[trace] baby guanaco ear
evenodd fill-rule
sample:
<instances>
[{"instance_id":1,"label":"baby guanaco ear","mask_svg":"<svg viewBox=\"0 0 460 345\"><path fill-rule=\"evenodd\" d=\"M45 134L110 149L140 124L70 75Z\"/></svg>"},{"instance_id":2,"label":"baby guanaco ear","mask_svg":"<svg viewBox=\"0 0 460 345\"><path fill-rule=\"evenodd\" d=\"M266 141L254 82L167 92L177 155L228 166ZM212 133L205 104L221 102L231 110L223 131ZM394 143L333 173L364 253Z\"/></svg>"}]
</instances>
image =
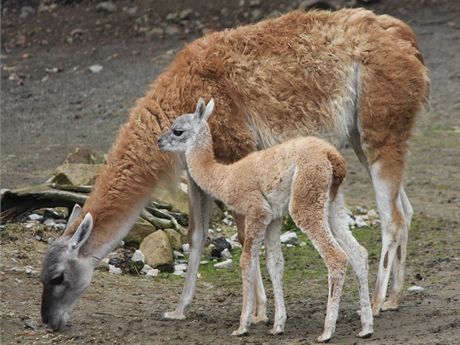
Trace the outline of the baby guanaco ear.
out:
<instances>
[{"instance_id":1,"label":"baby guanaco ear","mask_svg":"<svg viewBox=\"0 0 460 345\"><path fill-rule=\"evenodd\" d=\"M205 121L207 121L210 116L212 115L214 108L215 104L213 99L211 99L207 105L203 115L202 118Z\"/></svg>"},{"instance_id":2,"label":"baby guanaco ear","mask_svg":"<svg viewBox=\"0 0 460 345\"><path fill-rule=\"evenodd\" d=\"M205 101L200 97L197 103L195 113L196 116L200 121L203 116L205 109Z\"/></svg>"}]
</instances>

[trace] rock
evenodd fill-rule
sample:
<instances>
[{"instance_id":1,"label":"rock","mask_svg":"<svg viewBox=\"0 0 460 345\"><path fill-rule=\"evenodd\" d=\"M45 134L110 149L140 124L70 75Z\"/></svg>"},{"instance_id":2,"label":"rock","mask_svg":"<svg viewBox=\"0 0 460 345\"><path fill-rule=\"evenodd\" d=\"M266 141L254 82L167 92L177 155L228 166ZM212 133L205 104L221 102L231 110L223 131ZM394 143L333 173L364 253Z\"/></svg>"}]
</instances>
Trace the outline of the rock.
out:
<instances>
[{"instance_id":1,"label":"rock","mask_svg":"<svg viewBox=\"0 0 460 345\"><path fill-rule=\"evenodd\" d=\"M81 164L73 163L71 164L63 164L57 167L53 174L54 176L46 182L49 183L55 183L59 185L86 186L93 185L96 179L103 167L103 164Z\"/></svg>"},{"instance_id":2,"label":"rock","mask_svg":"<svg viewBox=\"0 0 460 345\"><path fill-rule=\"evenodd\" d=\"M296 244L298 241L297 235L295 232L291 231L288 231L284 233L280 236L281 243L286 244Z\"/></svg>"},{"instance_id":3,"label":"rock","mask_svg":"<svg viewBox=\"0 0 460 345\"><path fill-rule=\"evenodd\" d=\"M99 269L106 270L108 271L109 269L109 258L107 257L103 259L99 262L98 267Z\"/></svg>"},{"instance_id":4,"label":"rock","mask_svg":"<svg viewBox=\"0 0 460 345\"><path fill-rule=\"evenodd\" d=\"M33 8L29 6L25 6L21 7L19 18L20 17L22 19L28 18L30 14L31 16L35 12Z\"/></svg>"},{"instance_id":5,"label":"rock","mask_svg":"<svg viewBox=\"0 0 460 345\"><path fill-rule=\"evenodd\" d=\"M146 33L146 37L159 36L163 36L164 34L164 30L162 28L158 27L156 27Z\"/></svg>"},{"instance_id":6,"label":"rock","mask_svg":"<svg viewBox=\"0 0 460 345\"><path fill-rule=\"evenodd\" d=\"M251 8L252 7L257 7L261 5L261 0L250 0L249 4Z\"/></svg>"},{"instance_id":7,"label":"rock","mask_svg":"<svg viewBox=\"0 0 460 345\"><path fill-rule=\"evenodd\" d=\"M94 152L86 148L78 147L77 146L74 151L68 154L63 162L64 164L67 163L71 163L92 164L101 164L105 163L104 155Z\"/></svg>"},{"instance_id":8,"label":"rock","mask_svg":"<svg viewBox=\"0 0 460 345\"><path fill-rule=\"evenodd\" d=\"M355 219L355 225L358 227L367 227L368 225L368 224L364 219L362 216L356 216Z\"/></svg>"},{"instance_id":9,"label":"rock","mask_svg":"<svg viewBox=\"0 0 460 345\"><path fill-rule=\"evenodd\" d=\"M181 235L176 231L172 229L165 229L164 231L168 236L171 247L175 250L180 250L182 247Z\"/></svg>"},{"instance_id":10,"label":"rock","mask_svg":"<svg viewBox=\"0 0 460 345\"><path fill-rule=\"evenodd\" d=\"M136 6L132 6L134 7L123 7L123 9L122 9L124 13L125 13L129 16L134 17L136 14L138 10L138 7Z\"/></svg>"},{"instance_id":11,"label":"rock","mask_svg":"<svg viewBox=\"0 0 460 345\"><path fill-rule=\"evenodd\" d=\"M96 65L93 65L88 68L91 73L99 73L103 70L103 66L98 64L94 64Z\"/></svg>"},{"instance_id":12,"label":"rock","mask_svg":"<svg viewBox=\"0 0 460 345\"><path fill-rule=\"evenodd\" d=\"M140 218L133 226L127 236L123 239L126 245L126 246L134 248L139 248L140 245L144 238L151 234L157 230L152 224Z\"/></svg>"},{"instance_id":13,"label":"rock","mask_svg":"<svg viewBox=\"0 0 460 345\"><path fill-rule=\"evenodd\" d=\"M371 209L367 214L368 219L372 220L380 218L379 217L379 216L377 212L373 209Z\"/></svg>"},{"instance_id":14,"label":"rock","mask_svg":"<svg viewBox=\"0 0 460 345\"><path fill-rule=\"evenodd\" d=\"M188 198L187 193L179 189L172 191L166 188L160 187L155 189L153 196L154 200L160 203L172 205L173 209L174 209L182 213L188 214L189 211L188 206Z\"/></svg>"},{"instance_id":15,"label":"rock","mask_svg":"<svg viewBox=\"0 0 460 345\"><path fill-rule=\"evenodd\" d=\"M141 250L136 250L133 255L132 254L131 260L135 262L140 262L144 263L145 261L145 257Z\"/></svg>"},{"instance_id":16,"label":"rock","mask_svg":"<svg viewBox=\"0 0 460 345\"><path fill-rule=\"evenodd\" d=\"M191 15L193 12L193 10L189 8L185 9L181 11L180 10L179 17L182 21L183 20L189 19Z\"/></svg>"},{"instance_id":17,"label":"rock","mask_svg":"<svg viewBox=\"0 0 460 345\"><path fill-rule=\"evenodd\" d=\"M214 267L218 269L228 269L232 268L233 264L233 263L232 259L228 259L224 261L214 264Z\"/></svg>"},{"instance_id":18,"label":"rock","mask_svg":"<svg viewBox=\"0 0 460 345\"><path fill-rule=\"evenodd\" d=\"M222 253L226 248L229 252L232 248L230 243L226 238L222 237L216 237L218 238L211 239L211 242L214 247L211 251L211 256L216 258L220 258L222 254Z\"/></svg>"},{"instance_id":19,"label":"rock","mask_svg":"<svg viewBox=\"0 0 460 345\"><path fill-rule=\"evenodd\" d=\"M175 265L174 266L174 270L177 271L186 271L187 269L187 264L177 264Z\"/></svg>"},{"instance_id":20,"label":"rock","mask_svg":"<svg viewBox=\"0 0 460 345\"><path fill-rule=\"evenodd\" d=\"M57 230L65 230L66 226L66 224L64 223L58 223L53 219L46 219L43 224L46 226L50 227Z\"/></svg>"},{"instance_id":21,"label":"rock","mask_svg":"<svg viewBox=\"0 0 460 345\"><path fill-rule=\"evenodd\" d=\"M173 250L173 255L175 260L182 259L186 258L185 257L184 254L176 250Z\"/></svg>"},{"instance_id":22,"label":"rock","mask_svg":"<svg viewBox=\"0 0 460 345\"><path fill-rule=\"evenodd\" d=\"M184 253L185 254L189 254L190 252L190 245L187 243L186 243L182 245L182 250Z\"/></svg>"},{"instance_id":23,"label":"rock","mask_svg":"<svg viewBox=\"0 0 460 345\"><path fill-rule=\"evenodd\" d=\"M31 220L35 221L39 221L43 219L43 216L36 214L31 214L27 217Z\"/></svg>"},{"instance_id":24,"label":"rock","mask_svg":"<svg viewBox=\"0 0 460 345\"><path fill-rule=\"evenodd\" d=\"M413 286L410 286L407 290L411 292L423 292L425 289L423 287L415 285L411 285Z\"/></svg>"},{"instance_id":25,"label":"rock","mask_svg":"<svg viewBox=\"0 0 460 345\"><path fill-rule=\"evenodd\" d=\"M143 274L146 274L148 271L154 269L149 265L145 264L141 270L142 275Z\"/></svg>"},{"instance_id":26,"label":"rock","mask_svg":"<svg viewBox=\"0 0 460 345\"><path fill-rule=\"evenodd\" d=\"M151 278L158 276L158 275L160 272L160 270L156 269L152 269L150 270L146 273L146 277L153 277Z\"/></svg>"},{"instance_id":27,"label":"rock","mask_svg":"<svg viewBox=\"0 0 460 345\"><path fill-rule=\"evenodd\" d=\"M299 4L298 9L306 11L306 10L315 9L332 10L336 9L334 5L331 4L326 1L316 0L304 0Z\"/></svg>"},{"instance_id":28,"label":"rock","mask_svg":"<svg viewBox=\"0 0 460 345\"><path fill-rule=\"evenodd\" d=\"M109 264L109 273L115 274L117 275L122 274L122 269L113 265Z\"/></svg>"},{"instance_id":29,"label":"rock","mask_svg":"<svg viewBox=\"0 0 460 345\"><path fill-rule=\"evenodd\" d=\"M176 35L181 33L181 31L178 25L173 24L169 24L171 25L166 26L165 30L165 34L168 35Z\"/></svg>"},{"instance_id":30,"label":"rock","mask_svg":"<svg viewBox=\"0 0 460 345\"><path fill-rule=\"evenodd\" d=\"M232 255L228 249L227 247L226 249L224 249L221 253L221 258L228 259L232 259Z\"/></svg>"},{"instance_id":31,"label":"rock","mask_svg":"<svg viewBox=\"0 0 460 345\"><path fill-rule=\"evenodd\" d=\"M24 324L25 328L28 328L34 330L38 330L39 326L37 322L34 320L30 318L26 318L25 320L24 318Z\"/></svg>"},{"instance_id":32,"label":"rock","mask_svg":"<svg viewBox=\"0 0 460 345\"><path fill-rule=\"evenodd\" d=\"M33 267L31 266L26 266L25 269L25 273L29 275L34 275L38 273L38 271L33 270Z\"/></svg>"},{"instance_id":33,"label":"rock","mask_svg":"<svg viewBox=\"0 0 460 345\"><path fill-rule=\"evenodd\" d=\"M117 9L116 5L111 1L105 1L98 3L96 6L96 10L100 12L108 13L112 13L116 11Z\"/></svg>"},{"instance_id":34,"label":"rock","mask_svg":"<svg viewBox=\"0 0 460 345\"><path fill-rule=\"evenodd\" d=\"M262 11L259 9L253 9L251 12L251 18L255 20L259 19L262 15Z\"/></svg>"},{"instance_id":35,"label":"rock","mask_svg":"<svg viewBox=\"0 0 460 345\"><path fill-rule=\"evenodd\" d=\"M361 207L360 206L356 207L356 209L357 213L363 215L367 213L368 211L366 207Z\"/></svg>"},{"instance_id":36,"label":"rock","mask_svg":"<svg viewBox=\"0 0 460 345\"><path fill-rule=\"evenodd\" d=\"M173 255L171 245L169 241L168 235L162 230L158 230L145 238L142 242L140 246L140 250L144 253L145 257L145 263L155 268L159 268L161 270L171 270L173 262Z\"/></svg>"}]
</instances>

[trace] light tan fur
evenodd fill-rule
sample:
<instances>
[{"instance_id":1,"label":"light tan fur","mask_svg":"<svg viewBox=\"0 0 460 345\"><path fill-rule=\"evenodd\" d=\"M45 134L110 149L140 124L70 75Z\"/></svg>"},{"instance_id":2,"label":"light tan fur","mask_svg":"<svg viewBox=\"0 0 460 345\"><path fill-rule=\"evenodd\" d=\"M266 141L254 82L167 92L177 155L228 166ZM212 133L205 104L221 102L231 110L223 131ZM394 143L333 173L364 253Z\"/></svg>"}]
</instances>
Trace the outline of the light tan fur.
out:
<instances>
[{"instance_id":1,"label":"light tan fur","mask_svg":"<svg viewBox=\"0 0 460 345\"><path fill-rule=\"evenodd\" d=\"M404 275L407 236L412 210L402 187L407 145L417 114L423 107L429 95L429 79L413 33L403 22L388 16L378 16L364 9L348 9L335 12L292 12L278 18L263 21L259 23L207 35L187 45L153 84L145 96L138 100L109 154L107 167L100 177L79 219L69 226L64 235L68 239L88 212L94 216L94 228L88 240L80 249L80 256L104 257L128 231L153 188L168 176L174 175L181 163L169 155L158 151L155 139L179 115L192 108L197 97L215 98L217 111L210 123L216 157L221 162L233 162L256 150L268 147L300 135L316 134L324 136L339 144L349 140L360 159L370 169L382 215L382 233L384 237L378 281L374 295L374 313L378 313L384 301L391 267L393 271L394 282L389 304L383 308L397 308ZM190 181L191 223L189 230L191 249L189 269L181 300L175 311L167 314L167 318L185 318L184 312L193 297L200 254L204 245L209 217L210 198Z\"/></svg>"},{"instance_id":2,"label":"light tan fur","mask_svg":"<svg viewBox=\"0 0 460 345\"><path fill-rule=\"evenodd\" d=\"M273 230L273 223L279 228L281 224L280 219L288 209L296 225L309 236L315 247L324 259L329 275L329 287L328 304L323 334L317 339L322 342L329 340L334 332L342 286L349 256L356 257L356 250L364 255L358 261L351 261L356 273L364 279L360 283L360 290L366 294L361 296L363 329L359 336L369 336L372 332L372 318L367 283L367 253L350 234L347 226L343 227L345 212L340 187L346 175L346 164L343 158L334 147L323 140L313 137L308 137L293 139L268 149L252 153L240 160L228 165L218 163L215 159L211 133L207 121L213 110L214 104L212 100L204 109L204 102L200 99L195 113L178 117L172 125L172 129L161 136L159 140L159 147L163 150L184 153L188 171L193 179L205 192L222 201L235 212L245 216L243 250L240 260L243 282L243 303L240 326L232 335L242 335L247 333L256 296L254 287L258 280L259 270L258 253L261 242ZM282 258L279 247L274 261L273 241L267 241L267 267L273 282L275 298L275 320L272 334L283 333L286 317L282 292L282 270L274 268ZM353 249L340 246L334 235L352 242ZM329 209L335 209L331 215L334 221L329 221Z\"/></svg>"}]
</instances>

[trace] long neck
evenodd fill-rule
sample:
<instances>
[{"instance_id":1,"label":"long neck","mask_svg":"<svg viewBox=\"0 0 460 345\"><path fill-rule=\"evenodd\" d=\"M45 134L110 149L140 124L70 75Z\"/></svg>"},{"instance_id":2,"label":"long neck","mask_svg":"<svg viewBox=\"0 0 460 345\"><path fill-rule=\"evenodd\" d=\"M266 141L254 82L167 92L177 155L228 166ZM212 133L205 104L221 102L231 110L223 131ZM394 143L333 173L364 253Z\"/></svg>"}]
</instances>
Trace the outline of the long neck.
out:
<instances>
[{"instance_id":1,"label":"long neck","mask_svg":"<svg viewBox=\"0 0 460 345\"><path fill-rule=\"evenodd\" d=\"M200 129L200 130L195 141L194 146L189 149L185 154L188 170L191 176L198 185L202 189L214 197L225 202L225 195L224 191L225 183L225 176L227 176L230 166L221 164L216 161L214 155L212 137L208 126L207 124Z\"/></svg>"},{"instance_id":2,"label":"long neck","mask_svg":"<svg viewBox=\"0 0 460 345\"><path fill-rule=\"evenodd\" d=\"M162 181L168 182L168 177L175 174L175 160L173 156L159 151L157 145L157 137L164 129L170 125L170 121L161 110L158 104L150 97L144 97L138 101L136 107L132 109L128 122L121 129L107 159L107 165L100 175L89 198L84 206L83 214L90 212L94 219L93 230L90 237L81 249L80 253L84 255L91 255L103 258L124 238L138 218L154 187Z\"/></svg>"}]
</instances>

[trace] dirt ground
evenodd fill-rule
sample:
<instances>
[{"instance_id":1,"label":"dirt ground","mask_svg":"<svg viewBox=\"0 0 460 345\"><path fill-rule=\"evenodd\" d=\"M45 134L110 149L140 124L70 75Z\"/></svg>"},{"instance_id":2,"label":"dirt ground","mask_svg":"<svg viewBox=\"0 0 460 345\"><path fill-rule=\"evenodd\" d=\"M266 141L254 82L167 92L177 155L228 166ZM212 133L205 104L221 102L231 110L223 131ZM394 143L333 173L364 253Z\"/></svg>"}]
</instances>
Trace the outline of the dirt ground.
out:
<instances>
[{"instance_id":1,"label":"dirt ground","mask_svg":"<svg viewBox=\"0 0 460 345\"><path fill-rule=\"evenodd\" d=\"M19 7L6 0L2 3L1 84L1 188L13 188L43 182L54 168L78 145L105 152L113 141L119 127L125 120L130 107L185 43L207 31L254 21L255 15L247 0L241 7L238 1L164 1L130 0L116 1L117 12L105 14L95 10L97 1L60 1L56 8L33 13L21 19ZM334 344L460 344L460 70L460 2L456 0L432 0L420 1L382 0L367 6L377 12L390 14L407 21L416 33L432 78L431 110L420 119L417 132L411 143L411 155L407 181L407 193L415 209L414 225L411 230L408 259L407 286L414 284L425 287L424 293L405 292L400 311L383 313L375 321L375 334L371 339L361 340L355 337L359 327L355 287L344 292ZM2 240L0 257L1 305L1 344L45 344L49 343L148 344L311 344L321 331L325 308L325 277L307 279L300 274L286 277L287 327L284 335L277 337L268 336L266 325L253 326L250 336L236 339L229 335L237 325L241 306L241 291L236 268L231 274L206 274L199 280L197 294L185 321L160 321L162 312L172 309L179 297L184 278L166 276L153 280L130 276L115 276L98 270L91 286L74 311L72 327L63 332L53 333L41 326L36 330L24 328L24 320L29 318L38 322L41 288L37 274L28 275L10 271L12 267L30 265L39 271L46 244L33 240L33 235L25 231L15 239ZM375 204L368 177L351 152L345 149L350 169L346 193L349 206L364 205L371 208ZM177 25L178 33L173 35L146 35L144 28L167 27L166 14L193 7L191 18ZM380 237L378 228L358 236L370 250L371 288L375 279ZM265 0L257 8L264 15L276 10L285 11L296 2ZM306 269L290 259L289 253L285 253L288 259L286 271ZM102 73L89 73L88 67L97 64L103 65ZM270 284L266 281L269 300L269 317L273 316ZM139 7L134 15L128 15L124 8ZM38 1L20 1L20 4L35 6ZM354 285L349 276L348 285Z\"/></svg>"}]
</instances>

